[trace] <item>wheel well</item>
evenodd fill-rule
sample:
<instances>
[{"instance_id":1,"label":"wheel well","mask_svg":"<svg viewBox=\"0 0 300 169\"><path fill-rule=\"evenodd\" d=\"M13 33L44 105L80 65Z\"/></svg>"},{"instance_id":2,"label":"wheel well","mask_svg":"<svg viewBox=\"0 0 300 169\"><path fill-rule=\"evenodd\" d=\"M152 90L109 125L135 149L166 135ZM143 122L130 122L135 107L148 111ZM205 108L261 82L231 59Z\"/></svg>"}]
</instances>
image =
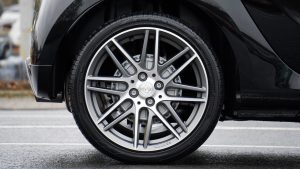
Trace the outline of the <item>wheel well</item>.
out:
<instances>
[{"instance_id":1,"label":"wheel well","mask_svg":"<svg viewBox=\"0 0 300 169\"><path fill-rule=\"evenodd\" d=\"M66 78L71 68L73 61L88 38L92 35L94 31L100 28L108 22L124 16L139 14L156 13L170 16L180 20L182 22L188 26L210 43L216 54L222 67L225 83L225 106L226 112L228 111L232 112L234 107L236 86L235 82L236 72L236 61L230 45L223 32L213 20L211 17L191 3L185 0L145 0L141 1L133 0L105 0L89 11L82 17L79 20L72 28L64 39L60 48L59 53L62 57L58 60L57 65L64 68L63 73L59 78L62 78L58 81L64 81Z\"/></svg>"}]
</instances>

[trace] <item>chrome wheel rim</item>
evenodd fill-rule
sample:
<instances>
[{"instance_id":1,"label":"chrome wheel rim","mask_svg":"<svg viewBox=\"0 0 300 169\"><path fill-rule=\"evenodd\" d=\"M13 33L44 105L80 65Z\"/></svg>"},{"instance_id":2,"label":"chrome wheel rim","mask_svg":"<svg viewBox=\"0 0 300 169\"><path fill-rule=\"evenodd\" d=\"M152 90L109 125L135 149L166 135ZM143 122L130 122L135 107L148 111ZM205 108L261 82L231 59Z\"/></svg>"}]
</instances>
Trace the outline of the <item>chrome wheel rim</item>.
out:
<instances>
[{"instance_id":1,"label":"chrome wheel rim","mask_svg":"<svg viewBox=\"0 0 300 169\"><path fill-rule=\"evenodd\" d=\"M208 80L206 72L199 53L185 40L174 33L160 28L150 27L140 27L124 31L114 36L104 43L98 50L92 59L87 70L84 89L85 93L85 103L91 118L98 129L102 134L112 142L127 149L138 151L156 151L168 148L177 144L190 135L200 122L206 109L208 94Z\"/></svg>"}]
</instances>

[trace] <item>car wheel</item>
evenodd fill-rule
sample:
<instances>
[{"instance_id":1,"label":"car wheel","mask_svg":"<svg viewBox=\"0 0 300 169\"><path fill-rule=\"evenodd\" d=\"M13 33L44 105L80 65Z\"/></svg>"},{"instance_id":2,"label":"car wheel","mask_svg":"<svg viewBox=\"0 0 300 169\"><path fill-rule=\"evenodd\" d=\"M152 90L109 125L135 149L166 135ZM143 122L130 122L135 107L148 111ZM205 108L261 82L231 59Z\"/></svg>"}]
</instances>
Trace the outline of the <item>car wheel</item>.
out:
<instances>
[{"instance_id":1,"label":"car wheel","mask_svg":"<svg viewBox=\"0 0 300 169\"><path fill-rule=\"evenodd\" d=\"M208 41L204 41L201 37L179 21L168 17L156 15L137 15L119 19L96 31L82 48L73 65L72 70L67 81L67 100L79 128L92 145L102 152L118 160L129 163L157 163L168 162L182 157L194 151L206 140L213 130L219 118L223 100L223 81L219 65L212 49L208 47Z\"/></svg>"}]
</instances>

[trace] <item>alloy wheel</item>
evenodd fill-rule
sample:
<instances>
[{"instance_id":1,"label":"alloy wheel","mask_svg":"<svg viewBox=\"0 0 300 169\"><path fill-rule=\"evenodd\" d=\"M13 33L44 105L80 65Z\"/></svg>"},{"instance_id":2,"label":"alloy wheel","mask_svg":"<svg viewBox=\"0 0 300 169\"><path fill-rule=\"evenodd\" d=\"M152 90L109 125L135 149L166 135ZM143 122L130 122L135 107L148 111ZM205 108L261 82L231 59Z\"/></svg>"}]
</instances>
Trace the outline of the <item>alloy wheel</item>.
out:
<instances>
[{"instance_id":1,"label":"alloy wheel","mask_svg":"<svg viewBox=\"0 0 300 169\"><path fill-rule=\"evenodd\" d=\"M124 31L107 40L99 49L91 61L86 74L85 83L85 100L87 109L94 123L102 134L106 136L110 141L118 145L134 151L155 151L162 150L175 145L183 140L190 135L201 120L206 108L208 95L208 81L206 71L201 59L201 53L195 51L193 47L184 39L176 34L164 29L153 27L140 27Z\"/></svg>"}]
</instances>

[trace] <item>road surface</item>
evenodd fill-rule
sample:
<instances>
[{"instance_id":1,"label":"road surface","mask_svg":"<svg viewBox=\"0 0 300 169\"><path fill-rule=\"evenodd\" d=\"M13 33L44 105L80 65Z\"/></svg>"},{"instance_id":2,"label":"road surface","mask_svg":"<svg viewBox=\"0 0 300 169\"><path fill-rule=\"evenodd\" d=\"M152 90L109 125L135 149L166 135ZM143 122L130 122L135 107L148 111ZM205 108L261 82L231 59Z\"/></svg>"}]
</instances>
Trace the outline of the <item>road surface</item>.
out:
<instances>
[{"instance_id":1,"label":"road surface","mask_svg":"<svg viewBox=\"0 0 300 169\"><path fill-rule=\"evenodd\" d=\"M159 169L168 168L226 168L273 168L300 168L300 123L259 122L220 122L211 136L202 147L192 154L182 159L167 165L154 165L149 166L145 165L127 165L111 159L95 150L85 139L81 134L74 122L72 115L65 110L18 110L12 111L0 110L0 168L38 168L42 169L53 168L60 168L64 169L73 168L106 168L125 169L134 168L138 169L147 168L155 168Z\"/></svg>"}]
</instances>

